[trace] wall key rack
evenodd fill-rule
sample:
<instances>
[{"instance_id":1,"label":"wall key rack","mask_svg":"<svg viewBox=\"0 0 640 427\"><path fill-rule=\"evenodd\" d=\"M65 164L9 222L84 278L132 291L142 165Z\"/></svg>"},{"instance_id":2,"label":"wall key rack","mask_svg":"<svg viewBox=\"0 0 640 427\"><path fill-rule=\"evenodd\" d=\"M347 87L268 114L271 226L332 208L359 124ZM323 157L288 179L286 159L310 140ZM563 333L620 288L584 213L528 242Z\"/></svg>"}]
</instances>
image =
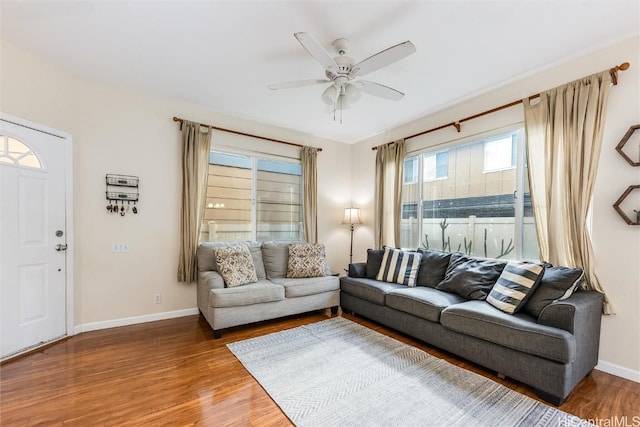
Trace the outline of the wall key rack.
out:
<instances>
[{"instance_id":1,"label":"wall key rack","mask_svg":"<svg viewBox=\"0 0 640 427\"><path fill-rule=\"evenodd\" d=\"M106 185L106 189L105 193L108 204L106 208L109 213L116 214L123 216L131 210L136 215L139 211L137 204L139 197L139 177L135 176L114 174L107 174L105 178Z\"/></svg>"}]
</instances>

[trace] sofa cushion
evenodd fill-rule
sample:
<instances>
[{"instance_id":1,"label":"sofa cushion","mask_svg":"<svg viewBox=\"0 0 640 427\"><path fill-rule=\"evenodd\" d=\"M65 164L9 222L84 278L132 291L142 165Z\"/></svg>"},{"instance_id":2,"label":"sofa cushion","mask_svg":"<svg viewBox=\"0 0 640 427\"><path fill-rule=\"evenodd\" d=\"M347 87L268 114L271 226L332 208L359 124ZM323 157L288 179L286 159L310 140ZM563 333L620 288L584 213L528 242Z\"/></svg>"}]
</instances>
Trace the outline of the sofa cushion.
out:
<instances>
[{"instance_id":1,"label":"sofa cushion","mask_svg":"<svg viewBox=\"0 0 640 427\"><path fill-rule=\"evenodd\" d=\"M304 243L299 241L291 242L293 241L267 241L262 243L262 255L267 279L280 278L286 278L288 267L288 257L289 245L292 243Z\"/></svg>"},{"instance_id":2,"label":"sofa cushion","mask_svg":"<svg viewBox=\"0 0 640 427\"><path fill-rule=\"evenodd\" d=\"M381 266L376 279L387 282L402 284L411 287L415 286L421 259L421 254L414 252L410 252L392 248L385 248Z\"/></svg>"},{"instance_id":3,"label":"sofa cushion","mask_svg":"<svg viewBox=\"0 0 640 427\"><path fill-rule=\"evenodd\" d=\"M267 280L262 280L257 282L237 287L210 290L208 300L210 305L215 308L224 307L232 307L249 305L277 301L285 299L284 291L284 287L273 283Z\"/></svg>"},{"instance_id":4,"label":"sofa cushion","mask_svg":"<svg viewBox=\"0 0 640 427\"><path fill-rule=\"evenodd\" d=\"M373 303L380 305L385 305L385 297L391 290L401 288L406 288L406 286L393 283L389 283L365 278L358 278L342 277L340 280L340 285L341 291Z\"/></svg>"},{"instance_id":5,"label":"sofa cushion","mask_svg":"<svg viewBox=\"0 0 640 427\"><path fill-rule=\"evenodd\" d=\"M445 328L516 350L528 353L562 363L568 363L574 360L576 356L576 344L575 337L565 330L538 324L535 318L525 313L518 313L511 315L503 312L483 301L468 301L463 303L449 306L442 311L440 322Z\"/></svg>"},{"instance_id":6,"label":"sofa cushion","mask_svg":"<svg viewBox=\"0 0 640 427\"><path fill-rule=\"evenodd\" d=\"M218 247L228 247L240 245L243 245L248 247L252 257L258 280L266 279L266 274L262 258L261 243L250 241L242 241L240 242L204 242L199 245L197 251L197 262L199 271L217 271L216 266L215 255L213 252L213 248Z\"/></svg>"},{"instance_id":7,"label":"sofa cushion","mask_svg":"<svg viewBox=\"0 0 640 427\"><path fill-rule=\"evenodd\" d=\"M366 273L366 277L370 279L376 279L381 265L384 253L384 249L367 249Z\"/></svg>"},{"instance_id":8,"label":"sofa cushion","mask_svg":"<svg viewBox=\"0 0 640 427\"><path fill-rule=\"evenodd\" d=\"M451 258L451 253L447 253L443 252L424 249L418 249L418 252L422 254L421 262L416 285L434 288L443 280Z\"/></svg>"},{"instance_id":9,"label":"sofa cushion","mask_svg":"<svg viewBox=\"0 0 640 427\"><path fill-rule=\"evenodd\" d=\"M440 291L426 287L416 287L414 288L404 288L391 290L386 296L386 305L397 310L434 322L439 322L442 310L450 305L465 302L463 298L457 295Z\"/></svg>"},{"instance_id":10,"label":"sofa cushion","mask_svg":"<svg viewBox=\"0 0 640 427\"><path fill-rule=\"evenodd\" d=\"M288 259L287 278L298 278L321 277L325 276L325 248L323 244L315 244L307 243L305 244L290 244L288 250Z\"/></svg>"},{"instance_id":11,"label":"sofa cushion","mask_svg":"<svg viewBox=\"0 0 640 427\"><path fill-rule=\"evenodd\" d=\"M488 296L486 301L495 307L509 314L513 314L521 309L535 290L539 283L544 272L544 265L522 261L509 261Z\"/></svg>"},{"instance_id":12,"label":"sofa cushion","mask_svg":"<svg viewBox=\"0 0 640 427\"><path fill-rule=\"evenodd\" d=\"M338 277L332 276L325 276L321 277L299 278L293 278L273 279L272 282L279 285L283 286L285 290L285 297L290 298L299 297L337 290L340 288L340 281Z\"/></svg>"},{"instance_id":13,"label":"sofa cushion","mask_svg":"<svg viewBox=\"0 0 640 427\"><path fill-rule=\"evenodd\" d=\"M545 307L553 302L565 299L571 296L575 290L579 287L584 278L584 273L582 269L578 268L571 268L559 266L554 267L549 264L545 270L539 285L526 304L524 310L537 318Z\"/></svg>"},{"instance_id":14,"label":"sofa cushion","mask_svg":"<svg viewBox=\"0 0 640 427\"><path fill-rule=\"evenodd\" d=\"M216 267L218 271L223 278L227 287L235 287L258 281L252 258L249 250L246 246L238 245L230 247L219 247L213 249L216 259Z\"/></svg>"},{"instance_id":15,"label":"sofa cushion","mask_svg":"<svg viewBox=\"0 0 640 427\"><path fill-rule=\"evenodd\" d=\"M506 262L497 260L486 259L482 259L466 256L452 256L443 281L438 284L436 289L457 294L468 300L484 300L490 292L505 267Z\"/></svg>"}]
</instances>

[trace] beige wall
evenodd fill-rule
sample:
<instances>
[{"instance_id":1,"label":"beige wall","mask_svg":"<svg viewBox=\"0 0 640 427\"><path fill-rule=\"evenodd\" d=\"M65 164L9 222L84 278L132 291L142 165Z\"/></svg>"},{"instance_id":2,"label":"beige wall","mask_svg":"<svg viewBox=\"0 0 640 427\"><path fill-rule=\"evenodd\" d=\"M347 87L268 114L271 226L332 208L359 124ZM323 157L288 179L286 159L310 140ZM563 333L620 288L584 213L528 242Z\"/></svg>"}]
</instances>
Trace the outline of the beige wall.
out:
<instances>
[{"instance_id":1,"label":"beige wall","mask_svg":"<svg viewBox=\"0 0 640 427\"><path fill-rule=\"evenodd\" d=\"M640 38L632 38L585 56L567 59L566 63L549 67L522 80L469 99L376 137L360 142L353 147L353 191L365 208L364 216L371 217L372 211L375 154L371 147L409 135L483 111L612 67L626 61L631 62L630 70L620 73L618 86L611 88L603 148L600 161L593 206L593 241L599 277L615 307L617 315L603 317L599 368L640 381L640 227L626 225L611 206L627 186L640 183L640 168L630 167L614 149L620 139L631 125L640 123ZM408 152L436 146L455 140L468 140L491 129L498 129L523 121L523 109L519 106L462 124L462 133L457 133L453 127L407 141ZM373 230L369 225L359 228L354 251L358 254L358 261L366 258L366 248L374 245Z\"/></svg>"},{"instance_id":2,"label":"beige wall","mask_svg":"<svg viewBox=\"0 0 640 427\"><path fill-rule=\"evenodd\" d=\"M176 100L160 98L85 81L3 40L1 46L0 111L73 134L74 148L74 211L75 225L74 260L75 301L74 324L80 325L194 308L196 304L195 285L178 283L176 279L179 234L180 160L180 137L178 125L170 119L175 116L265 136L324 148L318 160L319 194L319 241L327 245L327 262L336 272L345 267L348 259L348 229L339 226L342 210L350 202L350 147L344 144L231 117ZM140 176L140 214L121 217L110 216L106 211L104 175L108 172ZM291 147L215 131L212 144L245 148L278 155L296 155ZM113 254L111 249L114 242L128 242L130 249L129 253ZM154 305L152 297L156 293L162 293L162 304Z\"/></svg>"}]
</instances>

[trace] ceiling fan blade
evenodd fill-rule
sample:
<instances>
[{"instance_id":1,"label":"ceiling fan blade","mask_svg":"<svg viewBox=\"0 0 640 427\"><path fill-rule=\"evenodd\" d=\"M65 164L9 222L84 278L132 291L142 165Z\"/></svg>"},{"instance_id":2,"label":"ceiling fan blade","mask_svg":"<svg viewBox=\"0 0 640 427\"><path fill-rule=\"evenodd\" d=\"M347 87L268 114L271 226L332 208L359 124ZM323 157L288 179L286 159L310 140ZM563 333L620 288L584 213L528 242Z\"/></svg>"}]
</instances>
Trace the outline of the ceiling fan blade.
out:
<instances>
[{"instance_id":1,"label":"ceiling fan blade","mask_svg":"<svg viewBox=\"0 0 640 427\"><path fill-rule=\"evenodd\" d=\"M311 79L313 80L308 80L294 81L282 83L274 84L269 84L267 87L272 90L276 90L294 88L298 87L309 86L318 84L331 83L330 80Z\"/></svg>"},{"instance_id":2,"label":"ceiling fan blade","mask_svg":"<svg viewBox=\"0 0 640 427\"><path fill-rule=\"evenodd\" d=\"M374 71L391 64L415 52L416 49L412 42L406 41L380 52L362 61L354 66L351 75L354 76L361 76Z\"/></svg>"},{"instance_id":3,"label":"ceiling fan blade","mask_svg":"<svg viewBox=\"0 0 640 427\"><path fill-rule=\"evenodd\" d=\"M397 101L401 99L405 94L394 89L374 82L363 80L359 80L355 83L361 88L361 90L369 94L380 97L386 99Z\"/></svg>"},{"instance_id":4,"label":"ceiling fan blade","mask_svg":"<svg viewBox=\"0 0 640 427\"><path fill-rule=\"evenodd\" d=\"M325 69L329 68L338 69L336 62L334 60L318 41L315 40L312 36L307 33L301 32L293 34L296 38L314 59L320 63Z\"/></svg>"}]
</instances>

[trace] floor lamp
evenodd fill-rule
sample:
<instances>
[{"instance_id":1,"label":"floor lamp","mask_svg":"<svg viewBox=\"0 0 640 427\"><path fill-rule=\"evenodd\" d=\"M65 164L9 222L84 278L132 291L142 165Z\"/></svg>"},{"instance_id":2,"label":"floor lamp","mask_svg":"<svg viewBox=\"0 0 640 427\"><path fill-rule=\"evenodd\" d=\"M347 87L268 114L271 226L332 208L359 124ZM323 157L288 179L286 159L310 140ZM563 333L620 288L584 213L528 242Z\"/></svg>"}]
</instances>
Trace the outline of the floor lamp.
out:
<instances>
[{"instance_id":1,"label":"floor lamp","mask_svg":"<svg viewBox=\"0 0 640 427\"><path fill-rule=\"evenodd\" d=\"M352 263L353 253L353 238L354 226L362 224L360 217L360 209L351 207L352 208L345 208L344 212L344 216L342 221L342 225L349 225L351 233L350 250L350 264Z\"/></svg>"}]
</instances>

